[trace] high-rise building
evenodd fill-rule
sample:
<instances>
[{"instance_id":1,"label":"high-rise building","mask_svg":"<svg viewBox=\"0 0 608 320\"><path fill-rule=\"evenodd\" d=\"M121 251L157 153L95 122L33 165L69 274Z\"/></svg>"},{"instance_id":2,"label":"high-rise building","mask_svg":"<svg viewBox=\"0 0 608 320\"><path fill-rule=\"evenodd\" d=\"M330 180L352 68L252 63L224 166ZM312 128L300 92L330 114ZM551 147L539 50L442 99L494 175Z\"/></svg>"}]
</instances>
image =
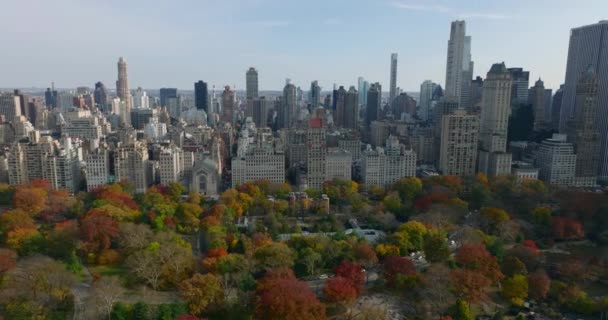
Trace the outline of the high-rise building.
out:
<instances>
[{"instance_id":1,"label":"high-rise building","mask_svg":"<svg viewBox=\"0 0 608 320\"><path fill-rule=\"evenodd\" d=\"M429 80L425 80L420 87L420 93L419 102L418 117L424 121L428 121L431 117L430 113L432 104L433 96L433 92L436 84Z\"/></svg>"},{"instance_id":2,"label":"high-rise building","mask_svg":"<svg viewBox=\"0 0 608 320\"><path fill-rule=\"evenodd\" d=\"M258 83L258 72L255 68L251 67L247 70L246 75L246 98L248 99L252 99L257 98L259 94Z\"/></svg>"},{"instance_id":3,"label":"high-rise building","mask_svg":"<svg viewBox=\"0 0 608 320\"><path fill-rule=\"evenodd\" d=\"M167 100L170 98L177 98L178 94L178 92L177 88L160 88L159 92L160 100L160 106L163 107L167 107Z\"/></svg>"},{"instance_id":4,"label":"high-rise building","mask_svg":"<svg viewBox=\"0 0 608 320\"><path fill-rule=\"evenodd\" d=\"M359 103L364 106L367 101L367 93L369 89L369 82L364 79L363 77L359 77L358 79L358 83Z\"/></svg>"},{"instance_id":5,"label":"high-rise building","mask_svg":"<svg viewBox=\"0 0 608 320\"><path fill-rule=\"evenodd\" d=\"M269 113L274 107L275 101L264 96L258 98L254 98L247 101L250 108L248 111L248 116L251 116L257 128L263 128L268 126Z\"/></svg>"},{"instance_id":6,"label":"high-rise building","mask_svg":"<svg viewBox=\"0 0 608 320\"><path fill-rule=\"evenodd\" d=\"M453 21L451 27L450 38L448 42L447 55L446 80L445 85L445 96L457 97L461 108L469 109L470 89L470 83L473 73L473 63L471 59L471 37L466 35L466 25L465 21Z\"/></svg>"},{"instance_id":7,"label":"high-rise building","mask_svg":"<svg viewBox=\"0 0 608 320\"><path fill-rule=\"evenodd\" d=\"M367 94L366 111L365 123L368 128L373 121L378 120L380 115L381 109L381 96L382 92L381 89L381 85L378 82L371 84Z\"/></svg>"},{"instance_id":8,"label":"high-rise building","mask_svg":"<svg viewBox=\"0 0 608 320\"><path fill-rule=\"evenodd\" d=\"M524 104L529 102L528 96L529 92L529 71L524 71L523 68L508 68L509 73L510 71L512 81L511 102L514 104Z\"/></svg>"},{"instance_id":9,"label":"high-rise building","mask_svg":"<svg viewBox=\"0 0 608 320\"><path fill-rule=\"evenodd\" d=\"M344 127L344 118L346 114L346 109L345 105L346 101L346 96L347 92L344 86L340 86L338 90L334 90L333 100L335 105L334 115L333 116L334 124L338 127Z\"/></svg>"},{"instance_id":10,"label":"high-rise building","mask_svg":"<svg viewBox=\"0 0 608 320\"><path fill-rule=\"evenodd\" d=\"M104 84L101 82L96 82L95 85L94 94L94 98L98 108L103 112L107 111L108 109L108 96L107 91Z\"/></svg>"},{"instance_id":11,"label":"high-rise building","mask_svg":"<svg viewBox=\"0 0 608 320\"><path fill-rule=\"evenodd\" d=\"M307 131L307 183L309 188L320 189L325 181L325 171L327 150L326 139L326 130L323 118L317 117L312 117L309 122L309 127Z\"/></svg>"},{"instance_id":12,"label":"high-rise building","mask_svg":"<svg viewBox=\"0 0 608 320\"><path fill-rule=\"evenodd\" d=\"M100 187L110 183L110 152L105 148L98 148L88 153L85 157L85 166L84 170L86 179L87 191L90 192Z\"/></svg>"},{"instance_id":13,"label":"high-rise building","mask_svg":"<svg viewBox=\"0 0 608 320\"><path fill-rule=\"evenodd\" d=\"M195 105L196 109L200 110L204 110L208 115L210 114L208 106L210 101L209 99L208 88L207 83L201 80L195 82L194 86L195 94Z\"/></svg>"},{"instance_id":14,"label":"high-rise building","mask_svg":"<svg viewBox=\"0 0 608 320\"><path fill-rule=\"evenodd\" d=\"M221 108L222 112L220 121L233 124L235 115L235 103L236 105L235 97L235 93L230 86L225 86L224 90L222 93L221 100L222 104Z\"/></svg>"},{"instance_id":15,"label":"high-rise building","mask_svg":"<svg viewBox=\"0 0 608 320\"><path fill-rule=\"evenodd\" d=\"M12 93L2 93L0 96L0 116L4 116L6 120L10 122L14 121L17 117L21 116L21 104L19 96L15 95Z\"/></svg>"},{"instance_id":16,"label":"high-rise building","mask_svg":"<svg viewBox=\"0 0 608 320\"><path fill-rule=\"evenodd\" d=\"M346 94L345 98L344 107L344 113L342 126L345 128L357 129L359 125L358 121L359 119L359 99L358 101L359 96L354 86L351 86Z\"/></svg>"},{"instance_id":17,"label":"high-rise building","mask_svg":"<svg viewBox=\"0 0 608 320\"><path fill-rule=\"evenodd\" d=\"M139 87L135 90L135 93L133 97L133 107L137 109L145 109L149 108L149 98L146 91L143 90L143 88Z\"/></svg>"},{"instance_id":18,"label":"high-rise building","mask_svg":"<svg viewBox=\"0 0 608 320\"><path fill-rule=\"evenodd\" d=\"M248 129L243 129L239 140L238 147L237 156L233 158L231 162L232 174L232 186L236 187L241 184L252 181L264 179L274 183L283 183L285 180L285 155L284 148L280 140L271 138L271 133L265 134L258 132L253 143L249 143Z\"/></svg>"},{"instance_id":19,"label":"high-rise building","mask_svg":"<svg viewBox=\"0 0 608 320\"><path fill-rule=\"evenodd\" d=\"M398 61L398 57L397 53L393 53L391 54L390 67L390 77L389 98L389 104L391 103L396 96L397 95L396 91L397 73Z\"/></svg>"},{"instance_id":20,"label":"high-rise building","mask_svg":"<svg viewBox=\"0 0 608 320\"><path fill-rule=\"evenodd\" d=\"M284 128L290 128L292 123L296 120L297 116L297 91L296 86L288 82L285 86L283 90L282 106L280 116L280 123L279 127Z\"/></svg>"},{"instance_id":21,"label":"high-rise building","mask_svg":"<svg viewBox=\"0 0 608 320\"><path fill-rule=\"evenodd\" d=\"M449 114L442 117L441 122L441 136L439 170L445 175L454 175L464 177L475 175L475 166L477 158L477 146L479 138L479 115L468 114L463 110L456 110L453 114Z\"/></svg>"},{"instance_id":22,"label":"high-rise building","mask_svg":"<svg viewBox=\"0 0 608 320\"><path fill-rule=\"evenodd\" d=\"M114 153L114 166L116 181L128 181L132 183L137 193L144 193L149 185L152 183L152 179L148 161L149 156L146 142L142 141L136 141L127 145L117 148Z\"/></svg>"},{"instance_id":23,"label":"high-rise building","mask_svg":"<svg viewBox=\"0 0 608 320\"><path fill-rule=\"evenodd\" d=\"M386 139L386 148L378 147L374 150L369 145L367 150L362 153L361 175L363 183L367 185L376 185L387 186L404 177L415 176L416 170L416 154L413 150L405 148L396 137L391 135Z\"/></svg>"},{"instance_id":24,"label":"high-rise building","mask_svg":"<svg viewBox=\"0 0 608 320\"><path fill-rule=\"evenodd\" d=\"M597 177L599 169L600 155L600 147L601 139L597 124L597 120L599 105L599 79L592 66L581 75L577 84L575 105L576 113L575 118L569 121L568 126L569 128L567 137L569 142L573 144L577 157L575 174L577 186L594 186L597 181Z\"/></svg>"},{"instance_id":25,"label":"high-rise building","mask_svg":"<svg viewBox=\"0 0 608 320\"><path fill-rule=\"evenodd\" d=\"M393 100L391 104L391 110L390 110L392 114L394 119L400 120L404 117L413 117L416 112L416 105L417 103L415 99L404 92L402 92L396 96ZM386 109L384 113L388 113Z\"/></svg>"},{"instance_id":26,"label":"high-rise building","mask_svg":"<svg viewBox=\"0 0 608 320\"><path fill-rule=\"evenodd\" d=\"M173 144L164 147L160 150L159 157L160 184L165 185L165 186L172 182L179 182L183 175L184 169L183 165L184 153L182 149L178 147Z\"/></svg>"},{"instance_id":27,"label":"high-rise building","mask_svg":"<svg viewBox=\"0 0 608 320\"><path fill-rule=\"evenodd\" d=\"M567 141L566 135L560 134L554 134L552 138L544 140L540 145L537 153L536 164L539 169L539 179L551 185L566 187L575 185L575 176L576 160L577 156L574 152L572 144Z\"/></svg>"},{"instance_id":28,"label":"high-rise building","mask_svg":"<svg viewBox=\"0 0 608 320\"><path fill-rule=\"evenodd\" d=\"M479 76L478 76L473 80L471 82L471 97L470 102L472 111L478 113L481 109L482 98L483 92L483 79Z\"/></svg>"},{"instance_id":29,"label":"high-rise building","mask_svg":"<svg viewBox=\"0 0 608 320\"><path fill-rule=\"evenodd\" d=\"M553 97L551 111L551 128L556 131L560 130L559 129L560 116L562 104L562 100L564 88L564 87L563 83L558 90L555 93Z\"/></svg>"},{"instance_id":30,"label":"high-rise building","mask_svg":"<svg viewBox=\"0 0 608 320\"><path fill-rule=\"evenodd\" d=\"M311 83L310 93L310 102L312 106L313 109L317 108L319 105L321 97L321 88L318 84L318 83L317 79Z\"/></svg>"},{"instance_id":31,"label":"high-rise building","mask_svg":"<svg viewBox=\"0 0 608 320\"><path fill-rule=\"evenodd\" d=\"M351 153L346 150L333 148L328 150L326 155L325 174L325 181L330 181L336 178L349 180L352 179L352 157Z\"/></svg>"},{"instance_id":32,"label":"high-rise building","mask_svg":"<svg viewBox=\"0 0 608 320\"><path fill-rule=\"evenodd\" d=\"M480 131L479 171L484 173L490 177L494 177L499 175L510 174L512 157L510 153L506 153L508 121L511 110L511 96L512 90L511 75L504 63L495 63L487 74L483 89L483 98L481 114Z\"/></svg>"},{"instance_id":33,"label":"high-rise building","mask_svg":"<svg viewBox=\"0 0 608 320\"><path fill-rule=\"evenodd\" d=\"M176 119L180 119L182 115L182 104L181 97L179 96L169 96L165 98L165 106L171 118Z\"/></svg>"},{"instance_id":34,"label":"high-rise building","mask_svg":"<svg viewBox=\"0 0 608 320\"><path fill-rule=\"evenodd\" d=\"M605 58L608 51L608 19L598 23L572 29L570 36L568 56L560 119L560 132L566 132L567 128L567 122L577 114L576 105L576 88L579 77L590 65L595 69L599 80L599 106L597 124L602 138L600 162L600 177L608 177L608 59Z\"/></svg>"},{"instance_id":35,"label":"high-rise building","mask_svg":"<svg viewBox=\"0 0 608 320\"><path fill-rule=\"evenodd\" d=\"M130 93L128 83L127 64L126 60L120 57L117 64L118 68L118 79L116 82L116 92L119 99L125 102L128 106L130 103Z\"/></svg>"},{"instance_id":36,"label":"high-rise building","mask_svg":"<svg viewBox=\"0 0 608 320\"><path fill-rule=\"evenodd\" d=\"M534 121L533 128L535 131L539 131L545 128L545 109L546 105L545 101L546 97L544 83L540 78L536 82L534 86L529 89L528 99L530 104L531 104L534 116Z\"/></svg>"},{"instance_id":37,"label":"high-rise building","mask_svg":"<svg viewBox=\"0 0 608 320\"><path fill-rule=\"evenodd\" d=\"M53 88L47 88L45 92L45 103L48 108L56 108L56 103L57 91Z\"/></svg>"}]
</instances>

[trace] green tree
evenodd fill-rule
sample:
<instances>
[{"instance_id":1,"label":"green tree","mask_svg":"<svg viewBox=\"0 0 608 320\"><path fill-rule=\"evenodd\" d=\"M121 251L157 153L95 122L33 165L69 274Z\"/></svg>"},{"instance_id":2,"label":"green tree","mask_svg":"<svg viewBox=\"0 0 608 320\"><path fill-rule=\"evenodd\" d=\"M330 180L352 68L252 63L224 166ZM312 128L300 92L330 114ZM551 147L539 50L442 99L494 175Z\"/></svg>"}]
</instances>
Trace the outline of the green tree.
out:
<instances>
[{"instance_id":1,"label":"green tree","mask_svg":"<svg viewBox=\"0 0 608 320\"><path fill-rule=\"evenodd\" d=\"M110 317L111 320L130 320L129 307L128 309L127 305L121 302L118 302L114 304Z\"/></svg>"},{"instance_id":2,"label":"green tree","mask_svg":"<svg viewBox=\"0 0 608 320\"><path fill-rule=\"evenodd\" d=\"M300 263L302 263L306 268L308 276L309 275L314 275L316 270L316 268L320 263L322 260L322 255L312 249L307 247L307 248L303 249L300 254Z\"/></svg>"},{"instance_id":3,"label":"green tree","mask_svg":"<svg viewBox=\"0 0 608 320\"><path fill-rule=\"evenodd\" d=\"M524 302L528 295L528 280L525 275L517 274L512 277L508 278L503 281L502 292L503 297L509 300L513 305L521 306Z\"/></svg>"},{"instance_id":4,"label":"green tree","mask_svg":"<svg viewBox=\"0 0 608 320\"><path fill-rule=\"evenodd\" d=\"M145 303L140 301L133 305L133 306L131 319L136 320L147 320L151 318L151 316L150 307Z\"/></svg>"},{"instance_id":5,"label":"green tree","mask_svg":"<svg viewBox=\"0 0 608 320\"><path fill-rule=\"evenodd\" d=\"M450 251L449 249L446 235L442 232L438 231L430 231L425 235L423 249L427 260L434 263L439 262L445 261L450 255Z\"/></svg>"},{"instance_id":6,"label":"green tree","mask_svg":"<svg viewBox=\"0 0 608 320\"><path fill-rule=\"evenodd\" d=\"M455 320L472 320L474 319L471 311L468 304L464 300L460 299L458 299L454 308L454 313L453 311L454 319Z\"/></svg>"},{"instance_id":7,"label":"green tree","mask_svg":"<svg viewBox=\"0 0 608 320\"><path fill-rule=\"evenodd\" d=\"M254 253L254 258L256 262L259 269L266 270L280 268L285 267L289 268L293 267L294 261L294 255L291 249L287 245L280 243L273 242L262 246L256 249Z\"/></svg>"}]
</instances>

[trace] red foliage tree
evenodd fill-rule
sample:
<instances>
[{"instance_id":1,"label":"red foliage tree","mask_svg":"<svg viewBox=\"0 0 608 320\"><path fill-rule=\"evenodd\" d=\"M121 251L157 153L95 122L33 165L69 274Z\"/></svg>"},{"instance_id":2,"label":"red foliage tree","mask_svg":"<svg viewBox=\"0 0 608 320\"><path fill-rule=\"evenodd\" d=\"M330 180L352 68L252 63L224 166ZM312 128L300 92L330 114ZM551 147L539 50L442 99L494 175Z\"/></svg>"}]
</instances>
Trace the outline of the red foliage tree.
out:
<instances>
[{"instance_id":1,"label":"red foliage tree","mask_svg":"<svg viewBox=\"0 0 608 320\"><path fill-rule=\"evenodd\" d=\"M17 258L17 254L14 250L2 248L0 248L0 276L6 272L11 270L12 269L16 266Z\"/></svg>"},{"instance_id":2,"label":"red foliage tree","mask_svg":"<svg viewBox=\"0 0 608 320\"><path fill-rule=\"evenodd\" d=\"M454 288L454 292L461 298L470 303L475 303L481 301L485 301L487 298L487 290L493 282L482 274L475 271L464 269L457 269L452 272L452 281Z\"/></svg>"},{"instance_id":3,"label":"red foliage tree","mask_svg":"<svg viewBox=\"0 0 608 320\"><path fill-rule=\"evenodd\" d=\"M350 280L339 276L327 280L323 290L324 294L328 301L332 302L345 303L349 303L354 302L358 294L357 290L355 289Z\"/></svg>"},{"instance_id":4,"label":"red foliage tree","mask_svg":"<svg viewBox=\"0 0 608 320\"><path fill-rule=\"evenodd\" d=\"M341 277L349 281L355 290L358 295L364 290L365 275L361 266L348 261L343 261L334 269L335 277Z\"/></svg>"},{"instance_id":5,"label":"red foliage tree","mask_svg":"<svg viewBox=\"0 0 608 320\"><path fill-rule=\"evenodd\" d=\"M88 252L97 252L109 248L112 240L118 236L120 230L116 221L106 215L101 211L93 209L80 218L79 230L81 238L85 243L86 248Z\"/></svg>"},{"instance_id":6,"label":"red foliage tree","mask_svg":"<svg viewBox=\"0 0 608 320\"><path fill-rule=\"evenodd\" d=\"M265 277L258 281L258 286L256 290L255 311L256 316L261 319L283 319L306 320L321 320L326 318L324 305L319 301L309 286L304 282L298 281L290 269L281 269L268 272Z\"/></svg>"},{"instance_id":7,"label":"red foliage tree","mask_svg":"<svg viewBox=\"0 0 608 320\"><path fill-rule=\"evenodd\" d=\"M15 208L20 209L31 215L39 214L38 213L45 208L47 193L45 189L31 187L29 186L25 187L21 186L17 188L13 197L13 203Z\"/></svg>"},{"instance_id":8,"label":"red foliage tree","mask_svg":"<svg viewBox=\"0 0 608 320\"><path fill-rule=\"evenodd\" d=\"M538 247L534 240L524 240L522 244L522 246L529 248L536 252L538 251Z\"/></svg>"},{"instance_id":9,"label":"red foliage tree","mask_svg":"<svg viewBox=\"0 0 608 320\"><path fill-rule=\"evenodd\" d=\"M537 300L542 300L546 298L550 290L551 280L545 272L541 270L535 272L528 275L528 279L529 285L528 284L529 291L528 293L530 298Z\"/></svg>"},{"instance_id":10,"label":"red foliage tree","mask_svg":"<svg viewBox=\"0 0 608 320\"><path fill-rule=\"evenodd\" d=\"M412 262L408 259L403 257L394 256L390 256L385 258L382 264L383 272L386 280L389 285L394 285L398 275L406 275L404 276L413 275L416 273L416 269Z\"/></svg>"},{"instance_id":11,"label":"red foliage tree","mask_svg":"<svg viewBox=\"0 0 608 320\"><path fill-rule=\"evenodd\" d=\"M213 249L209 249L206 253L206 257L213 258L219 258L227 255L228 253L226 249L224 248L217 248Z\"/></svg>"},{"instance_id":12,"label":"red foliage tree","mask_svg":"<svg viewBox=\"0 0 608 320\"><path fill-rule=\"evenodd\" d=\"M578 221L570 218L564 217L554 217L552 220L552 229L554 237L558 239L569 240L580 239L584 237L584 232L581 223Z\"/></svg>"},{"instance_id":13,"label":"red foliage tree","mask_svg":"<svg viewBox=\"0 0 608 320\"><path fill-rule=\"evenodd\" d=\"M491 255L483 245L479 244L465 244L460 248L456 254L455 259L463 268L480 273L493 283L495 283L503 279L504 275L502 273L495 257Z\"/></svg>"}]
</instances>

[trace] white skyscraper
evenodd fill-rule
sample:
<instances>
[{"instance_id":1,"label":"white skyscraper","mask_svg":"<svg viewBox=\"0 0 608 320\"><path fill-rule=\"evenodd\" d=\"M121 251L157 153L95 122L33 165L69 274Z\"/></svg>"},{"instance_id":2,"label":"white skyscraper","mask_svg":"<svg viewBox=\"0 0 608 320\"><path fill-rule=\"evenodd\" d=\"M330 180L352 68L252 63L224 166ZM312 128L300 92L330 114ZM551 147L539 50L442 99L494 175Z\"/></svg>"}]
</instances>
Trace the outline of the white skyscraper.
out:
<instances>
[{"instance_id":1,"label":"white skyscraper","mask_svg":"<svg viewBox=\"0 0 608 320\"><path fill-rule=\"evenodd\" d=\"M511 110L511 94L512 86L511 75L504 63L498 63L493 65L488 73L483 85L482 109L481 113L480 134L479 171L491 177L507 174L510 174L511 164L511 153L506 153L508 122Z\"/></svg>"},{"instance_id":2,"label":"white skyscraper","mask_svg":"<svg viewBox=\"0 0 608 320\"><path fill-rule=\"evenodd\" d=\"M392 103L397 94L396 89L397 73L398 57L397 53L392 53L391 55L390 74L389 103Z\"/></svg>"},{"instance_id":3,"label":"white skyscraper","mask_svg":"<svg viewBox=\"0 0 608 320\"><path fill-rule=\"evenodd\" d=\"M461 108L469 108L470 100L470 83L472 79L473 69L473 63L471 60L471 37L466 35L466 21L454 21L451 25L451 29L450 38L448 42L445 90L445 96L452 97L457 97Z\"/></svg>"}]
</instances>

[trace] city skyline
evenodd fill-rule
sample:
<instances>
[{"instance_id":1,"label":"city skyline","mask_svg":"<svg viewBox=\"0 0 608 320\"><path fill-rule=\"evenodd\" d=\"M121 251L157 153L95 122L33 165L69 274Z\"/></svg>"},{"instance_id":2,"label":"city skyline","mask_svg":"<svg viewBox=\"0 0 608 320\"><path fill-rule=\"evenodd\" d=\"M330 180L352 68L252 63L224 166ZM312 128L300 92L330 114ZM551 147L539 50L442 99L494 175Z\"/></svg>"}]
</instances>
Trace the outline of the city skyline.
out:
<instances>
[{"instance_id":1,"label":"city skyline","mask_svg":"<svg viewBox=\"0 0 608 320\"><path fill-rule=\"evenodd\" d=\"M158 88L169 87L191 90L193 81L203 79L218 91L225 85L236 85L237 90L245 89L244 73L251 65L259 71L259 90L281 90L286 78L293 79L293 83L305 89L312 80L318 80L324 91L331 89L334 83L347 87L356 83L359 76L389 86L389 66L385 61L392 51L400 57L397 86L407 91L418 91L420 84L427 78L444 86L445 58L450 22L459 18L467 20L467 34L473 38L471 52L475 65L475 76L484 74L494 62L500 62L530 70L530 79L542 78L547 88L557 88L564 80L570 29L599 22L608 5L599 1L590 1L588 7L555 0L550 6L516 0L508 9L495 2L475 4L470 1L455 3L443 1L383 1L378 3L337 1L325 4L318 11L304 19L295 14L302 8L292 3L259 0L235 3L183 2L176 15L184 20L166 22L162 19L169 4L154 2L145 7L111 1L102 3L81 3L67 0L50 3L31 0L9 3L0 15L0 25L7 31L6 46L26 48L31 54L23 54L23 50L0 53L0 67L12 77L0 79L0 87L48 87L53 80L58 88L70 88L84 85L91 86L97 81L113 84L116 58L122 56L129 62L130 87ZM53 23L25 24L16 22L19 16L5 13L26 11L32 20L46 21L54 16ZM111 24L87 25L100 16L114 17ZM220 13L227 10L231 13L229 21L222 22ZM275 14L280 8L286 12L283 20L277 20ZM73 39L77 39L78 46L63 50ZM119 31L128 32L129 37L111 37ZM362 19L368 11L376 17L371 21ZM79 14L70 17L71 10L77 10ZM535 21L533 29L526 21Z\"/></svg>"}]
</instances>

